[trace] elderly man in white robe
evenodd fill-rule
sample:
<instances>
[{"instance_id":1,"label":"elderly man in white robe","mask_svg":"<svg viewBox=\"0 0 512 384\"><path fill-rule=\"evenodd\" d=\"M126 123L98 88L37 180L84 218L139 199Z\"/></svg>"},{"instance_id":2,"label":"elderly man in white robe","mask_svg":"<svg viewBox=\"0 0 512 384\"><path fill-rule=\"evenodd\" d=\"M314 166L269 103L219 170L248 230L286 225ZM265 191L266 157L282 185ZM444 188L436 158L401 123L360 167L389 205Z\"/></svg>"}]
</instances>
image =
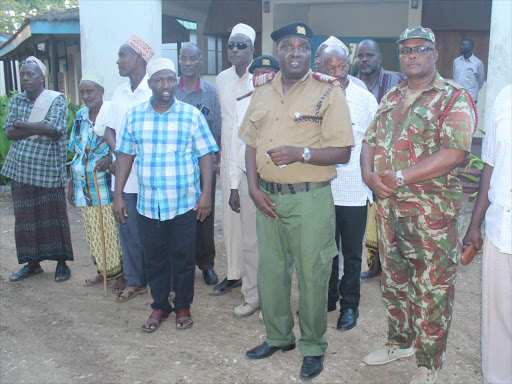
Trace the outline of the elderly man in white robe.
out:
<instances>
[{"instance_id":1,"label":"elderly man in white robe","mask_svg":"<svg viewBox=\"0 0 512 384\"><path fill-rule=\"evenodd\" d=\"M231 191L229 170L232 136L235 120L237 98L248 93L248 79L250 75L248 69L253 59L255 38L256 34L253 28L241 23L234 26L227 45L227 55L232 66L219 74L216 82L222 114L221 149L221 174L223 209L223 231L227 261L227 277L213 289L213 295L221 295L229 292L232 288L241 287L243 271L242 262L242 235L240 215L231 210L228 203Z\"/></svg>"}]
</instances>

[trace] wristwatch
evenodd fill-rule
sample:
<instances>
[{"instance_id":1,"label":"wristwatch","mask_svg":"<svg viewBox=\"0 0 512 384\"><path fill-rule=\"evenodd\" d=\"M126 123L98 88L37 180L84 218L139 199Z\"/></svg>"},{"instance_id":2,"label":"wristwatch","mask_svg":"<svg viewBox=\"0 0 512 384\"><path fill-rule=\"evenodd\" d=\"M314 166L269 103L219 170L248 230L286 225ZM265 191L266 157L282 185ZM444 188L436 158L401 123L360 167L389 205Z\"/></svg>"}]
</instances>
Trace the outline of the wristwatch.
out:
<instances>
[{"instance_id":1,"label":"wristwatch","mask_svg":"<svg viewBox=\"0 0 512 384\"><path fill-rule=\"evenodd\" d=\"M303 163L309 163L311 156L311 154L309 148L304 148L303 155Z\"/></svg>"},{"instance_id":2,"label":"wristwatch","mask_svg":"<svg viewBox=\"0 0 512 384\"><path fill-rule=\"evenodd\" d=\"M401 187L406 185L406 181L403 175L401 170L400 170L395 173L395 183L397 187Z\"/></svg>"}]
</instances>

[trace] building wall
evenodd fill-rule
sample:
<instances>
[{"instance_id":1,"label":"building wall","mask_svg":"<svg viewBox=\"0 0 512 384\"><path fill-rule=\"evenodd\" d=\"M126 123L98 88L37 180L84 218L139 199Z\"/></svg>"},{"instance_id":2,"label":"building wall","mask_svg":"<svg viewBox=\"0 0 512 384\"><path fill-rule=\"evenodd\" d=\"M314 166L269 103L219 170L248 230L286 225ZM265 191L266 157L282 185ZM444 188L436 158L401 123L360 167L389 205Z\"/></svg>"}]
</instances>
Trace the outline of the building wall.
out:
<instances>
[{"instance_id":1,"label":"building wall","mask_svg":"<svg viewBox=\"0 0 512 384\"><path fill-rule=\"evenodd\" d=\"M157 56L161 56L162 36L162 0L127 1L115 0L102 1L98 0L80 0L80 22L81 38L82 70L93 70L105 75L105 99L109 100L116 87L128 79L119 77L116 61L119 48L127 39L130 35L135 34L145 40L153 49Z\"/></svg>"}]
</instances>

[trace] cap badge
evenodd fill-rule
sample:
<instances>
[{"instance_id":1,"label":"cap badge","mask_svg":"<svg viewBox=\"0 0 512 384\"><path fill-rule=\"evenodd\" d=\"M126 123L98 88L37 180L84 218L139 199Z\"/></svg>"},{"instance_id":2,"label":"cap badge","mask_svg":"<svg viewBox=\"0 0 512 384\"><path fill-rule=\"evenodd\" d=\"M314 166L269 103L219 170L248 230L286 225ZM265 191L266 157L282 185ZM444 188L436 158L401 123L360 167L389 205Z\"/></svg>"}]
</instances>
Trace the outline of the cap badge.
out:
<instances>
[{"instance_id":1,"label":"cap badge","mask_svg":"<svg viewBox=\"0 0 512 384\"><path fill-rule=\"evenodd\" d=\"M262 65L266 66L270 66L271 64L270 65L270 60L268 59L263 59L262 61Z\"/></svg>"},{"instance_id":2,"label":"cap badge","mask_svg":"<svg viewBox=\"0 0 512 384\"><path fill-rule=\"evenodd\" d=\"M297 34L299 34L306 35L306 31L305 27L301 26L297 26Z\"/></svg>"}]
</instances>

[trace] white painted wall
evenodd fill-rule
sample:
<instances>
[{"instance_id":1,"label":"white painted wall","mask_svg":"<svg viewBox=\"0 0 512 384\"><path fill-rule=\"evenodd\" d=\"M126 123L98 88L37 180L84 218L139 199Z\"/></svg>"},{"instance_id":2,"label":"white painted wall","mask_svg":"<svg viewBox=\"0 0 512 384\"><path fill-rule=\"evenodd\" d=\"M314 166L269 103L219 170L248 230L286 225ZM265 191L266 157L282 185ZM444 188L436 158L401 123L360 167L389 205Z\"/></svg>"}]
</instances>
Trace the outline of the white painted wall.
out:
<instances>
[{"instance_id":1,"label":"white painted wall","mask_svg":"<svg viewBox=\"0 0 512 384\"><path fill-rule=\"evenodd\" d=\"M510 22L512 13L512 1L493 0L492 5L489 52L487 76L487 82L485 104L485 110L486 110L484 127L486 131L491 123L491 114L492 106L499 92L507 85L512 83L512 26Z\"/></svg>"},{"instance_id":2,"label":"white painted wall","mask_svg":"<svg viewBox=\"0 0 512 384\"><path fill-rule=\"evenodd\" d=\"M137 35L143 39L154 49L156 57L161 55L162 37L162 0L132 0L128 1L116 0L80 0L80 21L82 70L93 70L102 74L105 78L105 99L109 100L116 87L127 79L119 76L118 69L116 64L119 47L133 34Z\"/></svg>"}]
</instances>

